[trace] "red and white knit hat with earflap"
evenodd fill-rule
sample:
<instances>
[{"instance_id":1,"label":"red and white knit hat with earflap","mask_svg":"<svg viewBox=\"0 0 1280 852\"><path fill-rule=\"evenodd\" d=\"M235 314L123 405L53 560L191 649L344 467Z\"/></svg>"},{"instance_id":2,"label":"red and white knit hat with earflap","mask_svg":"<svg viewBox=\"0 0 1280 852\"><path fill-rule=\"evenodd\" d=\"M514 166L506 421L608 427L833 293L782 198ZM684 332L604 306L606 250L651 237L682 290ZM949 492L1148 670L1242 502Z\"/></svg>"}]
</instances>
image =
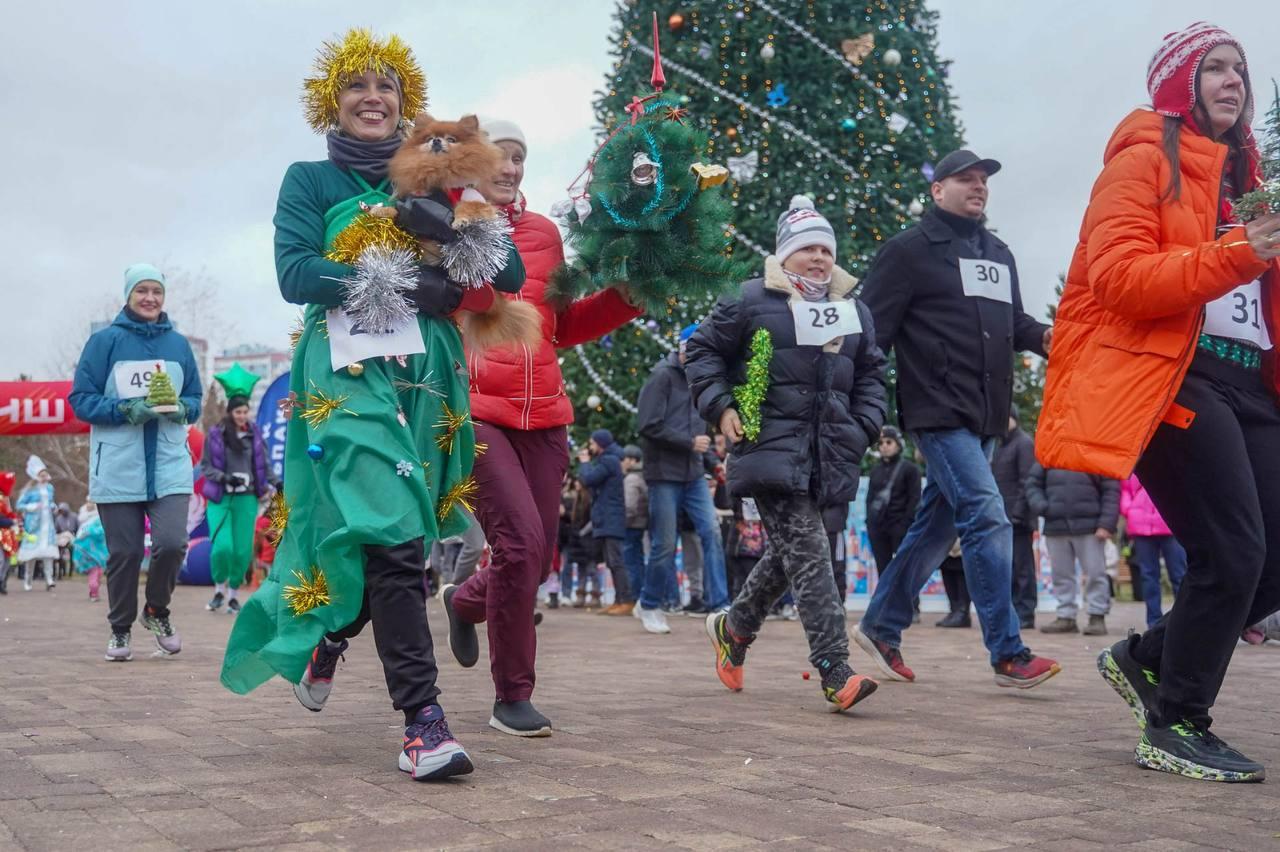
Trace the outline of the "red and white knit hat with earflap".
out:
<instances>
[{"instance_id":1,"label":"red and white knit hat with earflap","mask_svg":"<svg viewBox=\"0 0 1280 852\"><path fill-rule=\"evenodd\" d=\"M1227 44L1234 46L1245 60L1245 52L1239 41L1225 30L1206 22L1198 22L1183 30L1166 35L1150 61L1148 68L1147 85L1154 109L1161 114L1186 120L1191 119L1196 100L1196 77L1204 57L1217 46ZM1246 65L1244 76L1246 88L1246 100L1242 114L1246 130L1251 126L1254 113L1253 96Z\"/></svg>"}]
</instances>

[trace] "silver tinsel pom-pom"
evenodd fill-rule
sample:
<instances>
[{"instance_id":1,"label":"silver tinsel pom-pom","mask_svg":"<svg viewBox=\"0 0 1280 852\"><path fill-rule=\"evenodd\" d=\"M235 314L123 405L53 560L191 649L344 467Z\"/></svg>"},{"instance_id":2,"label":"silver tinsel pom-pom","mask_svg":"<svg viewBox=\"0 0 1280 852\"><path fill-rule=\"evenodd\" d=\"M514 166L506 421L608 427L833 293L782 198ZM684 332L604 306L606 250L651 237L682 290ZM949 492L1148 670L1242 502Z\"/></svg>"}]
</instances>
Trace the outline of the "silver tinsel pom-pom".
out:
<instances>
[{"instance_id":1,"label":"silver tinsel pom-pom","mask_svg":"<svg viewBox=\"0 0 1280 852\"><path fill-rule=\"evenodd\" d=\"M442 264L450 279L468 287L474 287L490 281L505 267L509 244L506 238L512 231L503 215L490 218L477 219L457 229L458 237L442 247Z\"/></svg>"},{"instance_id":2,"label":"silver tinsel pom-pom","mask_svg":"<svg viewBox=\"0 0 1280 852\"><path fill-rule=\"evenodd\" d=\"M418 284L418 263L413 253L407 250L372 247L364 251L354 266L352 275L343 279L344 309L358 327L372 333L383 333L412 320L417 310L409 297Z\"/></svg>"}]
</instances>

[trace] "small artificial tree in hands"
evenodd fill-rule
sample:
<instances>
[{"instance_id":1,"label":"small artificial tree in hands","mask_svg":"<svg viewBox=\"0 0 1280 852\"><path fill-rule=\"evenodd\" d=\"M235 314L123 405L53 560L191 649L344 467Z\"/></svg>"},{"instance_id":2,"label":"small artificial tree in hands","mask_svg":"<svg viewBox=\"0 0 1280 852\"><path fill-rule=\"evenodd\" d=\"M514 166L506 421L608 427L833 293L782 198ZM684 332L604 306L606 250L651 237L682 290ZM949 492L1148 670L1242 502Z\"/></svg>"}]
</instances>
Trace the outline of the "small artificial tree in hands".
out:
<instances>
[{"instance_id":1,"label":"small artificial tree in hands","mask_svg":"<svg viewBox=\"0 0 1280 852\"><path fill-rule=\"evenodd\" d=\"M1247 223L1270 213L1280 213L1280 86L1273 80L1274 97L1265 119L1266 128L1260 149L1263 183L1256 189L1235 200L1232 205L1234 215L1240 222Z\"/></svg>"},{"instance_id":2,"label":"small artificial tree in hands","mask_svg":"<svg viewBox=\"0 0 1280 852\"><path fill-rule=\"evenodd\" d=\"M146 404L158 413L172 413L178 411L178 397L168 373L163 372L163 364L157 364L156 369L148 385Z\"/></svg>"}]
</instances>

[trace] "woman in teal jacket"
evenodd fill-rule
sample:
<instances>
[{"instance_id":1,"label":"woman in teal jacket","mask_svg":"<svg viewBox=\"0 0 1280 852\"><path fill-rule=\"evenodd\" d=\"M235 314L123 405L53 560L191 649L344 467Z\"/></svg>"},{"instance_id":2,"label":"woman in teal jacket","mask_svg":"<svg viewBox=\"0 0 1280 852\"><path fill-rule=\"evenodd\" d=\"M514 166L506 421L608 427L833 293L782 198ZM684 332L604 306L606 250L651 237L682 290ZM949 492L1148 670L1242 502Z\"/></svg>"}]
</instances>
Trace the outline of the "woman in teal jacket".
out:
<instances>
[{"instance_id":1,"label":"woman in teal jacket","mask_svg":"<svg viewBox=\"0 0 1280 852\"><path fill-rule=\"evenodd\" d=\"M109 551L107 579L111 637L105 658L109 661L131 660L130 628L137 615L137 588L144 551L146 518L151 521L152 551L141 623L154 633L161 653L178 654L182 645L170 622L168 605L187 547L186 515L193 484L193 463L186 444L187 425L200 417L202 392L198 369L188 341L175 330L164 310L165 276L149 264L134 264L125 271L125 306L110 326L93 334L82 350L69 400L78 418L91 424L89 497L97 504ZM178 396L177 405L154 407L147 402L148 387L158 370L167 374Z\"/></svg>"}]
</instances>

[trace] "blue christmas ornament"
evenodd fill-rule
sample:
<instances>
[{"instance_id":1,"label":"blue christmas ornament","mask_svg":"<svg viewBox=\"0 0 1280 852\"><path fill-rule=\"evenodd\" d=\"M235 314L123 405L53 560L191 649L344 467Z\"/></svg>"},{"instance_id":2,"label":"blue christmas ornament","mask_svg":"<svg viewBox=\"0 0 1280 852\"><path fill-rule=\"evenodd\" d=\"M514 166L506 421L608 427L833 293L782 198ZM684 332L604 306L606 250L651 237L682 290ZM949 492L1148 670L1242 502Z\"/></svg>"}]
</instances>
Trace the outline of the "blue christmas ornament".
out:
<instances>
[{"instance_id":1,"label":"blue christmas ornament","mask_svg":"<svg viewBox=\"0 0 1280 852\"><path fill-rule=\"evenodd\" d=\"M317 461L321 460L324 454L324 449L320 444L312 443L307 448L306 452L311 459Z\"/></svg>"},{"instance_id":2,"label":"blue christmas ornament","mask_svg":"<svg viewBox=\"0 0 1280 852\"><path fill-rule=\"evenodd\" d=\"M847 132L851 132L855 130L857 126L856 121L850 117L846 117L841 122L841 129Z\"/></svg>"},{"instance_id":3,"label":"blue christmas ornament","mask_svg":"<svg viewBox=\"0 0 1280 852\"><path fill-rule=\"evenodd\" d=\"M605 335L600 338L599 343L604 349L609 350L613 348L613 343L611 335Z\"/></svg>"},{"instance_id":4,"label":"blue christmas ornament","mask_svg":"<svg viewBox=\"0 0 1280 852\"><path fill-rule=\"evenodd\" d=\"M934 177L935 169L934 164L926 161L921 168L921 172L927 181L932 182Z\"/></svg>"},{"instance_id":5,"label":"blue christmas ornament","mask_svg":"<svg viewBox=\"0 0 1280 852\"><path fill-rule=\"evenodd\" d=\"M767 91L767 102L770 107L781 107L789 103L789 97L785 91L785 83L779 82L775 87Z\"/></svg>"}]
</instances>

